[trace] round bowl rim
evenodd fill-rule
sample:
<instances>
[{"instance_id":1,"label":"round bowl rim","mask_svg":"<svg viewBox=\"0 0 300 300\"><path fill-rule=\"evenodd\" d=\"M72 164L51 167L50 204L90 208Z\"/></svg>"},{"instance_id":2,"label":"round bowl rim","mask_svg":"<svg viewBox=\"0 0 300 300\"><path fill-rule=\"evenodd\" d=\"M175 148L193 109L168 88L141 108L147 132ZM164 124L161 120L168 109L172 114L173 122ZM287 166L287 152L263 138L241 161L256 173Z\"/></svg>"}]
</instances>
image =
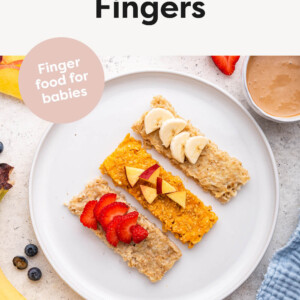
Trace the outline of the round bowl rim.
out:
<instances>
[{"instance_id":1,"label":"round bowl rim","mask_svg":"<svg viewBox=\"0 0 300 300\"><path fill-rule=\"evenodd\" d=\"M251 56L247 56L244 61L243 63L242 74L242 79L243 85L247 100L252 109L257 113L263 117L270 120L283 123L288 123L300 121L300 114L295 116L289 117L279 117L271 115L267 113L258 106L253 100L248 88L247 81L247 73L248 63Z\"/></svg>"}]
</instances>

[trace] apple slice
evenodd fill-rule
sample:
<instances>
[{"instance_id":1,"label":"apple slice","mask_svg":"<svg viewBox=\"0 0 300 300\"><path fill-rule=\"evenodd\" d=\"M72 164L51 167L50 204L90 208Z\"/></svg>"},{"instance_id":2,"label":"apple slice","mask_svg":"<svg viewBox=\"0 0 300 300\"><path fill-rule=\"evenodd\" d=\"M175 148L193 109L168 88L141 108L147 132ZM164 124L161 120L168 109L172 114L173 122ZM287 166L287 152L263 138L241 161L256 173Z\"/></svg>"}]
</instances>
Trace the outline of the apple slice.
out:
<instances>
[{"instance_id":1,"label":"apple slice","mask_svg":"<svg viewBox=\"0 0 300 300\"><path fill-rule=\"evenodd\" d=\"M144 171L139 177L144 180L153 184L156 184L157 178L159 176L160 172L160 166L157 164L155 164Z\"/></svg>"},{"instance_id":2,"label":"apple slice","mask_svg":"<svg viewBox=\"0 0 300 300\"><path fill-rule=\"evenodd\" d=\"M157 180L157 194L165 194L169 193L176 192L176 188L171 185L160 177L158 177Z\"/></svg>"},{"instance_id":3,"label":"apple slice","mask_svg":"<svg viewBox=\"0 0 300 300\"><path fill-rule=\"evenodd\" d=\"M167 195L169 198L184 208L185 208L186 202L186 191L178 191L180 192L176 192L168 194Z\"/></svg>"},{"instance_id":4,"label":"apple slice","mask_svg":"<svg viewBox=\"0 0 300 300\"><path fill-rule=\"evenodd\" d=\"M155 188L152 188L144 185L140 185L141 190L143 195L148 203L150 204L155 200L157 196L157 192Z\"/></svg>"},{"instance_id":5,"label":"apple slice","mask_svg":"<svg viewBox=\"0 0 300 300\"><path fill-rule=\"evenodd\" d=\"M125 166L125 170L127 179L131 187L132 187L136 184L139 179L139 176L145 171L142 169L131 167L129 167Z\"/></svg>"}]
</instances>

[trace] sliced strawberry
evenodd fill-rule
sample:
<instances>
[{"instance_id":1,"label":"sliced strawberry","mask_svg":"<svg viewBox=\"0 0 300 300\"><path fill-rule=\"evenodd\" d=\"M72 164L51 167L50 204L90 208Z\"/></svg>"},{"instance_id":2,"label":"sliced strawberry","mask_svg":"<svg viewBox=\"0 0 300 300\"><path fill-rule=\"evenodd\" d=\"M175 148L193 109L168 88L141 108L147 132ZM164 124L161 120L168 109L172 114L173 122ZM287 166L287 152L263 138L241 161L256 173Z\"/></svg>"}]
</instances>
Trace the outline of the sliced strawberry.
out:
<instances>
[{"instance_id":1,"label":"sliced strawberry","mask_svg":"<svg viewBox=\"0 0 300 300\"><path fill-rule=\"evenodd\" d=\"M239 59L240 56L212 56L212 58L215 64L221 71L223 73L226 75L230 75L234 72L235 68L235 65Z\"/></svg>"},{"instance_id":2,"label":"sliced strawberry","mask_svg":"<svg viewBox=\"0 0 300 300\"><path fill-rule=\"evenodd\" d=\"M114 193L110 193L103 195L98 202L94 209L94 214L97 220L100 222L99 220L101 211L103 208L116 201L116 199L117 195Z\"/></svg>"},{"instance_id":3,"label":"sliced strawberry","mask_svg":"<svg viewBox=\"0 0 300 300\"><path fill-rule=\"evenodd\" d=\"M134 212L128 213L128 214L123 216L121 221L120 222L117 227L117 233L119 240L123 242L128 244L131 242L132 234L130 230L130 228L136 224L138 217L139 213L136 211L132 211Z\"/></svg>"},{"instance_id":4,"label":"sliced strawberry","mask_svg":"<svg viewBox=\"0 0 300 300\"><path fill-rule=\"evenodd\" d=\"M106 232L106 238L107 240L112 246L117 247L119 241L116 230L117 226L120 222L122 220L122 216L115 216L112 221L108 224Z\"/></svg>"},{"instance_id":5,"label":"sliced strawberry","mask_svg":"<svg viewBox=\"0 0 300 300\"><path fill-rule=\"evenodd\" d=\"M85 206L83 211L80 217L80 222L86 227L91 228L95 230L97 229L97 221L94 215L94 209L97 203L97 200L92 200L94 201L89 201Z\"/></svg>"},{"instance_id":6,"label":"sliced strawberry","mask_svg":"<svg viewBox=\"0 0 300 300\"><path fill-rule=\"evenodd\" d=\"M102 226L105 231L108 225L113 219L114 217L118 216L122 216L127 213L127 212L129 208L125 203L121 202L114 202L103 208L100 213L99 220L98 220Z\"/></svg>"},{"instance_id":7,"label":"sliced strawberry","mask_svg":"<svg viewBox=\"0 0 300 300\"><path fill-rule=\"evenodd\" d=\"M148 231L141 226L139 225L134 225L136 226L132 226L130 230L131 230L132 235L132 239L134 243L139 243L145 239L146 239L148 235Z\"/></svg>"}]
</instances>

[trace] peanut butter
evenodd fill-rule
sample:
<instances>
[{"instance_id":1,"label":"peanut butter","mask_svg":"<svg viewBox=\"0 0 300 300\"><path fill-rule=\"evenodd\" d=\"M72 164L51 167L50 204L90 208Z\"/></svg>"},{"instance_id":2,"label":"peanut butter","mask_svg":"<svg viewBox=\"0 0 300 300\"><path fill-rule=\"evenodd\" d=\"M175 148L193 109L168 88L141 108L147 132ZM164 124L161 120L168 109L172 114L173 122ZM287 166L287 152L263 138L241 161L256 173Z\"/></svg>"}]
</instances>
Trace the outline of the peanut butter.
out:
<instances>
[{"instance_id":1,"label":"peanut butter","mask_svg":"<svg viewBox=\"0 0 300 300\"><path fill-rule=\"evenodd\" d=\"M247 70L247 86L253 100L262 110L271 115L279 117L292 117L300 114L300 56L254 56L249 59Z\"/></svg>"}]
</instances>

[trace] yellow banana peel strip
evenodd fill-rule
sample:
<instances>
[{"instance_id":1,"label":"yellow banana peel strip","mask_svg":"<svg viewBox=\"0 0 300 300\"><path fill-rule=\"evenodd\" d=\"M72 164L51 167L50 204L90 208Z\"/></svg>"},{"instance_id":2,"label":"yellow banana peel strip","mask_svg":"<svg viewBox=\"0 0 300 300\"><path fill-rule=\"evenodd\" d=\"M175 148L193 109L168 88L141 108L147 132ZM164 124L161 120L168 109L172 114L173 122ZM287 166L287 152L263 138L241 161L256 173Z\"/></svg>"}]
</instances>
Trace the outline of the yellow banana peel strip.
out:
<instances>
[{"instance_id":1,"label":"yellow banana peel strip","mask_svg":"<svg viewBox=\"0 0 300 300\"><path fill-rule=\"evenodd\" d=\"M18 292L15 288L6 277L0 267L0 299L3 300L26 300L26 299L22 294Z\"/></svg>"}]
</instances>

